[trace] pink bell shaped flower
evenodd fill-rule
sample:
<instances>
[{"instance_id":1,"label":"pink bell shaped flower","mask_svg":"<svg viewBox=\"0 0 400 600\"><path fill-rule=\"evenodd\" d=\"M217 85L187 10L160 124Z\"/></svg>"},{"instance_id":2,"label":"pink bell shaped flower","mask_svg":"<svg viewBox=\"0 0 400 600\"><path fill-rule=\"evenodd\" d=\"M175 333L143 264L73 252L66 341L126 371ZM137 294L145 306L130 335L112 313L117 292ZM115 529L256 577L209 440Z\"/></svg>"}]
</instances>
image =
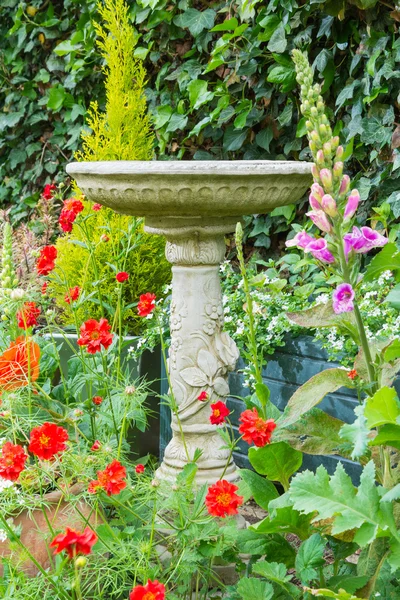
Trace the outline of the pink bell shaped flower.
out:
<instances>
[{"instance_id":1,"label":"pink bell shaped flower","mask_svg":"<svg viewBox=\"0 0 400 600\"><path fill-rule=\"evenodd\" d=\"M360 198L360 197L359 193L357 189L353 189L348 199L344 212L344 222L346 222L352 219L356 212L359 204Z\"/></svg>"},{"instance_id":2,"label":"pink bell shaped flower","mask_svg":"<svg viewBox=\"0 0 400 600\"><path fill-rule=\"evenodd\" d=\"M314 210L306 213L317 227L328 234L332 231L332 227L325 213L321 210Z\"/></svg>"},{"instance_id":3,"label":"pink bell shaped flower","mask_svg":"<svg viewBox=\"0 0 400 600\"><path fill-rule=\"evenodd\" d=\"M388 239L376 231L366 226L360 229L356 227L353 227L352 233L347 234L343 237L345 245L345 251L346 259L351 249L356 253L364 254L377 247L383 247L388 241Z\"/></svg>"},{"instance_id":4,"label":"pink bell shaped flower","mask_svg":"<svg viewBox=\"0 0 400 600\"><path fill-rule=\"evenodd\" d=\"M299 232L290 240L286 241L285 245L287 246L285 247L296 247L305 249L309 243L315 239L314 237L309 235L306 231L303 230Z\"/></svg>"},{"instance_id":5,"label":"pink bell shaped flower","mask_svg":"<svg viewBox=\"0 0 400 600\"><path fill-rule=\"evenodd\" d=\"M305 249L306 252L310 252L314 258L322 262L330 264L334 263L335 259L332 253L328 250L326 241L323 237L310 242Z\"/></svg>"},{"instance_id":6,"label":"pink bell shaped flower","mask_svg":"<svg viewBox=\"0 0 400 600\"><path fill-rule=\"evenodd\" d=\"M354 291L350 283L342 283L334 290L332 298L333 304L333 309L336 314L347 312L352 312L354 309L354 304L353 302L355 295Z\"/></svg>"}]
</instances>

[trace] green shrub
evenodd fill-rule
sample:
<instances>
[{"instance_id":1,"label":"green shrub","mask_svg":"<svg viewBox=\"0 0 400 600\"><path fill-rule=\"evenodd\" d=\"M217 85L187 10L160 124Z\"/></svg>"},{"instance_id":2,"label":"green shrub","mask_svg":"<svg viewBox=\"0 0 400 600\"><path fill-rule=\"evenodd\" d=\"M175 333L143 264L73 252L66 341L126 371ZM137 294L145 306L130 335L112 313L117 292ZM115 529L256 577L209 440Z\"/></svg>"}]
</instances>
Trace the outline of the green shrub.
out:
<instances>
[{"instance_id":1,"label":"green shrub","mask_svg":"<svg viewBox=\"0 0 400 600\"><path fill-rule=\"evenodd\" d=\"M160 295L164 286L170 281L171 275L170 265L164 255L165 240L160 236L147 234L143 230L143 220L118 214L104 207L97 212L92 210L88 202L85 209L75 221L73 231L58 239L56 245L58 253L56 267L51 276L48 292L55 297L58 306L62 307L61 322L66 325L79 325L89 318L98 318L103 315L112 320L115 316L115 308L117 304L118 286L115 276L118 271L127 271L130 276L128 281L122 285L124 305L123 323L131 333L138 333L144 321L137 316L136 305L140 295L149 291ZM64 299L68 289L78 285L84 292L73 311L71 307ZM103 241L105 235L109 240Z\"/></svg>"}]
</instances>

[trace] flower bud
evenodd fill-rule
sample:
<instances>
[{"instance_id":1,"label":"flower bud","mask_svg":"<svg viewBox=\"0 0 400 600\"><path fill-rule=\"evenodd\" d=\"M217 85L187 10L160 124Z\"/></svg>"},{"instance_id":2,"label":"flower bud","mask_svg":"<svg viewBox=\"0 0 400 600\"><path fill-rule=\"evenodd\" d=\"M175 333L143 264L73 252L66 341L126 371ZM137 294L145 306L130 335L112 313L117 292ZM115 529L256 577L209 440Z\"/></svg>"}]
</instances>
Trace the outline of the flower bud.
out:
<instances>
[{"instance_id":1,"label":"flower bud","mask_svg":"<svg viewBox=\"0 0 400 600\"><path fill-rule=\"evenodd\" d=\"M330 142L327 142L323 144L323 150L325 157L330 158L332 149L331 146Z\"/></svg>"},{"instance_id":2,"label":"flower bud","mask_svg":"<svg viewBox=\"0 0 400 600\"><path fill-rule=\"evenodd\" d=\"M314 141L315 142L319 141L319 136L317 131L316 130L312 130L310 134L310 139Z\"/></svg>"},{"instance_id":3,"label":"flower bud","mask_svg":"<svg viewBox=\"0 0 400 600\"><path fill-rule=\"evenodd\" d=\"M319 129L321 136L326 136L327 130L326 124L322 123L319 125Z\"/></svg>"},{"instance_id":4,"label":"flower bud","mask_svg":"<svg viewBox=\"0 0 400 600\"><path fill-rule=\"evenodd\" d=\"M357 210L359 204L360 198L360 197L359 193L357 189L353 189L350 194L344 211L344 222L348 221L353 217Z\"/></svg>"},{"instance_id":5,"label":"flower bud","mask_svg":"<svg viewBox=\"0 0 400 600\"><path fill-rule=\"evenodd\" d=\"M341 196L346 194L348 191L350 187L350 177L346 174L344 174L340 186L339 193Z\"/></svg>"},{"instance_id":6,"label":"flower bud","mask_svg":"<svg viewBox=\"0 0 400 600\"><path fill-rule=\"evenodd\" d=\"M309 200L311 208L314 210L320 210L321 208L320 204L315 196L311 193L309 196Z\"/></svg>"},{"instance_id":7,"label":"flower bud","mask_svg":"<svg viewBox=\"0 0 400 600\"><path fill-rule=\"evenodd\" d=\"M312 106L310 110L311 114L311 116L316 117L318 116L318 111L316 107L314 106Z\"/></svg>"},{"instance_id":8,"label":"flower bud","mask_svg":"<svg viewBox=\"0 0 400 600\"><path fill-rule=\"evenodd\" d=\"M343 146L338 146L336 150L336 158L337 160L341 160L344 154L344 150Z\"/></svg>"},{"instance_id":9,"label":"flower bud","mask_svg":"<svg viewBox=\"0 0 400 600\"><path fill-rule=\"evenodd\" d=\"M321 204L323 209L328 215L332 217L336 217L338 213L336 203L333 197L329 194L325 194L322 199L322 200Z\"/></svg>"},{"instance_id":10,"label":"flower bud","mask_svg":"<svg viewBox=\"0 0 400 600\"><path fill-rule=\"evenodd\" d=\"M156 488L159 487L160 483L160 481L156 479L153 479L151 482L151 486Z\"/></svg>"},{"instance_id":11,"label":"flower bud","mask_svg":"<svg viewBox=\"0 0 400 600\"><path fill-rule=\"evenodd\" d=\"M313 125L311 121L309 120L307 120L306 123L306 127L308 131L311 131L313 129Z\"/></svg>"},{"instance_id":12,"label":"flower bud","mask_svg":"<svg viewBox=\"0 0 400 600\"><path fill-rule=\"evenodd\" d=\"M340 140L339 141L339 136L335 136L331 139L332 147L335 148L333 149L338 148Z\"/></svg>"},{"instance_id":13,"label":"flower bud","mask_svg":"<svg viewBox=\"0 0 400 600\"><path fill-rule=\"evenodd\" d=\"M80 556L76 558L75 562L75 566L79 569L80 569L86 566L87 562L87 560L84 556Z\"/></svg>"},{"instance_id":14,"label":"flower bud","mask_svg":"<svg viewBox=\"0 0 400 600\"><path fill-rule=\"evenodd\" d=\"M306 213L317 227L323 231L329 233L333 230L330 222L326 215L321 209L317 211L311 211Z\"/></svg>"},{"instance_id":15,"label":"flower bud","mask_svg":"<svg viewBox=\"0 0 400 600\"><path fill-rule=\"evenodd\" d=\"M325 158L322 150L318 150L318 151L316 155L316 160L317 166L322 167L324 167L325 162Z\"/></svg>"},{"instance_id":16,"label":"flower bud","mask_svg":"<svg viewBox=\"0 0 400 600\"><path fill-rule=\"evenodd\" d=\"M322 114L324 112L325 108L323 101L318 101L317 104L317 109L320 114Z\"/></svg>"},{"instance_id":17,"label":"flower bud","mask_svg":"<svg viewBox=\"0 0 400 600\"><path fill-rule=\"evenodd\" d=\"M312 140L309 141L309 146L312 153L313 154L315 154L317 151L317 147L316 142L315 142Z\"/></svg>"},{"instance_id":18,"label":"flower bud","mask_svg":"<svg viewBox=\"0 0 400 600\"><path fill-rule=\"evenodd\" d=\"M343 162L342 162L338 161L340 162L336 162L333 167L333 173L336 178L339 179L342 177L343 171L343 166L344 168Z\"/></svg>"},{"instance_id":19,"label":"flower bud","mask_svg":"<svg viewBox=\"0 0 400 600\"><path fill-rule=\"evenodd\" d=\"M319 180L319 171L318 167L314 164L313 163L311 169L313 177L315 180Z\"/></svg>"},{"instance_id":20,"label":"flower bud","mask_svg":"<svg viewBox=\"0 0 400 600\"><path fill-rule=\"evenodd\" d=\"M322 185L327 192L330 192L332 189L332 174L330 170L326 168L322 168L320 172L320 177L322 184Z\"/></svg>"},{"instance_id":21,"label":"flower bud","mask_svg":"<svg viewBox=\"0 0 400 600\"><path fill-rule=\"evenodd\" d=\"M13 300L21 300L23 299L25 295L25 291L21 288L15 288L17 289L13 289L10 294L10 298Z\"/></svg>"}]
</instances>

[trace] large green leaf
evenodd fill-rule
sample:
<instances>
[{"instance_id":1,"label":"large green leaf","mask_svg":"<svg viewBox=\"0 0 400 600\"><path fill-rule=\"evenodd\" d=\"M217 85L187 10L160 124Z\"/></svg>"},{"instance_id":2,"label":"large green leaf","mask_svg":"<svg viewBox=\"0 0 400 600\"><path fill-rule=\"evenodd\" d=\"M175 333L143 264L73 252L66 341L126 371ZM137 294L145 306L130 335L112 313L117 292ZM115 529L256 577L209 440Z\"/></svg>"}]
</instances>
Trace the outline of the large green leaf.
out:
<instances>
[{"instance_id":1,"label":"large green leaf","mask_svg":"<svg viewBox=\"0 0 400 600\"><path fill-rule=\"evenodd\" d=\"M239 474L248 486L254 499L259 506L267 511L269 502L274 499L280 496L273 483L269 481L252 471L245 469L240 469Z\"/></svg>"},{"instance_id":2,"label":"large green leaf","mask_svg":"<svg viewBox=\"0 0 400 600\"><path fill-rule=\"evenodd\" d=\"M366 454L369 438L371 434L369 429L367 426L367 421L364 414L364 406L359 405L353 410L357 416L353 423L343 425L340 431L340 437L344 440L351 443L353 449L351 453L351 458L354 460Z\"/></svg>"},{"instance_id":3,"label":"large green leaf","mask_svg":"<svg viewBox=\"0 0 400 600\"><path fill-rule=\"evenodd\" d=\"M369 443L370 446L376 446L380 445L389 446L396 448L400 450L400 425L396 424L388 424L381 427L376 437L372 439Z\"/></svg>"},{"instance_id":4,"label":"large green leaf","mask_svg":"<svg viewBox=\"0 0 400 600\"><path fill-rule=\"evenodd\" d=\"M193 8L189 8L183 13L174 18L174 23L179 27L188 28L191 34L196 37L205 29L209 30L213 27L216 15L215 11L209 8L203 11L198 10Z\"/></svg>"},{"instance_id":5,"label":"large green leaf","mask_svg":"<svg viewBox=\"0 0 400 600\"><path fill-rule=\"evenodd\" d=\"M197 109L205 103L209 101L214 97L214 93L208 91L208 85L207 81L196 79L189 83L188 87L190 103L191 107L193 110Z\"/></svg>"},{"instance_id":6,"label":"large green leaf","mask_svg":"<svg viewBox=\"0 0 400 600\"><path fill-rule=\"evenodd\" d=\"M293 598L299 598L301 594L300 589L291 583L290 583L293 576L287 574L287 568L285 564L275 562L259 561L253 567L253 573L260 575L271 581L281 588L285 592L289 594Z\"/></svg>"},{"instance_id":7,"label":"large green leaf","mask_svg":"<svg viewBox=\"0 0 400 600\"><path fill-rule=\"evenodd\" d=\"M276 533L286 534L291 533L296 535L302 540L307 539L310 534L310 526L311 516L302 514L298 511L294 509L287 494L283 494L282 496L270 502L268 509L269 513L267 517L251 528L258 532L267 534Z\"/></svg>"},{"instance_id":8,"label":"large green leaf","mask_svg":"<svg viewBox=\"0 0 400 600\"><path fill-rule=\"evenodd\" d=\"M237 590L241 596L242 600L268 600L272 599L274 594L274 590L271 584L260 579L244 577L238 582L237 586Z\"/></svg>"},{"instance_id":9,"label":"large green leaf","mask_svg":"<svg viewBox=\"0 0 400 600\"><path fill-rule=\"evenodd\" d=\"M384 387L379 390L371 397L366 400L364 411L368 426L371 429L389 423L396 423L400 413L399 403L395 388Z\"/></svg>"},{"instance_id":10,"label":"large green leaf","mask_svg":"<svg viewBox=\"0 0 400 600\"><path fill-rule=\"evenodd\" d=\"M324 556L325 544L320 534L316 533L302 543L298 551L295 562L296 574L303 584L307 584L316 579L318 575L317 569L323 566L325 562Z\"/></svg>"},{"instance_id":11,"label":"large green leaf","mask_svg":"<svg viewBox=\"0 0 400 600\"><path fill-rule=\"evenodd\" d=\"M300 467L302 463L302 453L292 448L285 442L273 442L261 448L250 447L248 455L250 462L255 470L262 475L266 475L269 480L280 482L286 488L288 485L289 479Z\"/></svg>"},{"instance_id":12,"label":"large green leaf","mask_svg":"<svg viewBox=\"0 0 400 600\"><path fill-rule=\"evenodd\" d=\"M331 302L326 304L321 304L309 309L293 313L287 313L287 318L291 321L302 327L310 328L343 327L348 328L349 324L354 325L355 321L353 313L347 313L337 314L334 312Z\"/></svg>"},{"instance_id":13,"label":"large green leaf","mask_svg":"<svg viewBox=\"0 0 400 600\"><path fill-rule=\"evenodd\" d=\"M371 261L367 267L364 277L364 281L374 281L385 271L390 270L395 272L400 269L400 254L395 243L387 243L379 253Z\"/></svg>"},{"instance_id":14,"label":"large green leaf","mask_svg":"<svg viewBox=\"0 0 400 600\"><path fill-rule=\"evenodd\" d=\"M321 402L326 395L335 391L344 386L353 388L352 383L344 369L335 368L333 369L327 369L309 379L306 383L297 390L290 399L280 420L279 425L284 427L296 422L302 415Z\"/></svg>"},{"instance_id":15,"label":"large green leaf","mask_svg":"<svg viewBox=\"0 0 400 600\"><path fill-rule=\"evenodd\" d=\"M361 596L356 596L348 592L343 589L337 592L329 589L321 588L317 589L305 588L306 591L310 592L311 596L316 597L331 598L337 600L367 600L364 598L359 597Z\"/></svg>"}]
</instances>

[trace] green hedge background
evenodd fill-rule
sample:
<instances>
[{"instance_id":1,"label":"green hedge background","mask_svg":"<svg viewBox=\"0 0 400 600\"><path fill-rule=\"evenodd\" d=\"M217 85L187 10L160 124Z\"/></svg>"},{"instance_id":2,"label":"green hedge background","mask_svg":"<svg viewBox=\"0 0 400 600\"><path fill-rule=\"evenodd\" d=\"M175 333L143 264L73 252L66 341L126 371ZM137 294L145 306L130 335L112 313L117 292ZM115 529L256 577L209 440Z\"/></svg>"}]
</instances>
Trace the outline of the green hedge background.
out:
<instances>
[{"instance_id":1,"label":"green hedge background","mask_svg":"<svg viewBox=\"0 0 400 600\"><path fill-rule=\"evenodd\" d=\"M352 173L364 203L364 220L372 207L389 201L394 219L400 216L400 9L396 9L393 0L268 0L232 0L228 2L152 0L129 0L132 21L140 37L134 53L144 59L148 74L147 95L156 133L156 158L161 159L296 159L308 159L290 51L296 47L307 50L323 85L323 91L342 142L346 147L347 170ZM92 19L96 17L96 2L76 0L54 1L33 0L31 4L2 0L0 8L0 205L10 206L13 221L25 219L36 202L45 183L65 181L65 167L79 144L79 136L90 100L97 99L102 107L104 93ZM281 208L270 215L253 217L247 230L251 242L264 248L277 247L292 221L301 219L304 207Z\"/></svg>"}]
</instances>

